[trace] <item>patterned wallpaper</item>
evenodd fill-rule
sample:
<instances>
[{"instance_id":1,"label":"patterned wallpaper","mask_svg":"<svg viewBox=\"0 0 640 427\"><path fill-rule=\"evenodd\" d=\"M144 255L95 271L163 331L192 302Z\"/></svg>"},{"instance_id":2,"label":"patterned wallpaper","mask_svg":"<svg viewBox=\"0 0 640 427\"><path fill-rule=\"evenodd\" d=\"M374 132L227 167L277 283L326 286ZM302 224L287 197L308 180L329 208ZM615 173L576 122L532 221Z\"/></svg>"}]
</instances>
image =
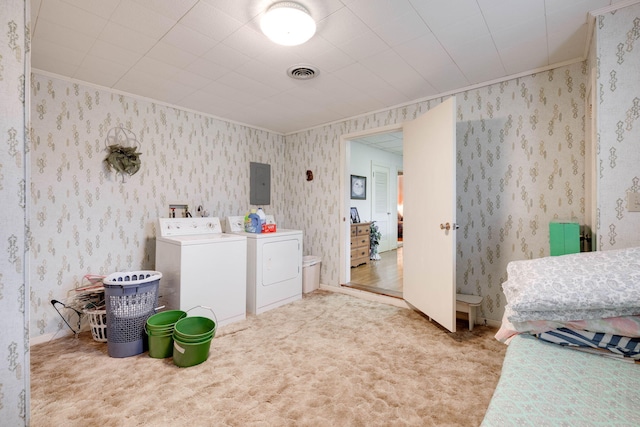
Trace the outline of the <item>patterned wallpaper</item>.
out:
<instances>
[{"instance_id":1,"label":"patterned wallpaper","mask_svg":"<svg viewBox=\"0 0 640 427\"><path fill-rule=\"evenodd\" d=\"M272 182L271 205L265 207L265 211L274 215L281 226L286 226L281 209L285 202L284 172L286 167L283 136L275 134L87 86L33 73L31 84L32 99L31 196L32 209L31 312L31 338L49 338L59 331L70 332L49 302L53 299L64 301L81 282L85 274L107 275L114 272L154 268L156 223L158 217L169 217L169 204L187 204L195 217L198 204L217 217L244 214L249 208L249 181L250 161L271 164ZM138 173L125 179L107 170L103 161L106 156L106 139L110 130L121 126L132 131L138 142L142 166Z\"/></svg>"},{"instance_id":2,"label":"patterned wallpaper","mask_svg":"<svg viewBox=\"0 0 640 427\"><path fill-rule=\"evenodd\" d=\"M215 216L242 214L248 207L249 162L253 161L272 164L272 204L265 209L276 216L281 227L304 229L304 253L322 256L321 283L339 286L340 162L340 136L402 123L441 103L441 99L425 101L296 133L286 137L128 96L35 73L32 78L31 215L31 337L49 337L66 328L48 301L66 297L86 273L103 274L126 269L153 268L156 217L166 215L169 203L188 203L193 208L200 203ZM500 288L508 261L548 255L548 222L553 218L584 217L584 102L588 74L586 63L576 64L460 93L457 97L458 203L457 263L458 291L485 296L480 315L499 322L505 302ZM116 126L123 126L137 135L142 153L143 170L123 182L104 169L106 131ZM600 212L616 212L617 202L600 201ZM638 170L617 161L619 176ZM632 102L620 116L630 115L632 127L636 124ZM306 169L314 171L314 181L306 181ZM634 180L625 177L626 186L632 187Z\"/></svg>"},{"instance_id":3,"label":"patterned wallpaper","mask_svg":"<svg viewBox=\"0 0 640 427\"><path fill-rule=\"evenodd\" d=\"M30 68L29 37L25 17L29 16L28 4L22 0L3 1L0 18L0 104L0 196L4 210L0 220L0 311L3 321L0 342L0 420L0 424L8 426L29 425L29 377L28 272L29 268L28 225L28 202L26 193L29 176L29 157L26 144L29 115L29 95L25 88L25 76Z\"/></svg>"},{"instance_id":4,"label":"patterned wallpaper","mask_svg":"<svg viewBox=\"0 0 640 427\"><path fill-rule=\"evenodd\" d=\"M506 279L506 265L511 260L535 258L548 255L548 221L557 218L584 218L584 108L586 64L578 63L573 65L457 94L457 218L460 228L457 234L457 292L484 295L481 316L500 321L505 303L500 284ZM440 103L440 99L421 103L287 136L291 164L305 168L308 164L319 170L317 185L323 190L305 191L306 183L299 180L287 181L288 191L301 199L287 215L302 220L312 210L316 217L326 218L324 222L299 222L296 226L304 227L310 237L308 251L322 255L322 283L337 284L339 280L339 255L336 249L339 244L339 229L325 225L338 223L340 195L335 183L339 176L340 135L401 123L414 118ZM324 200L320 199L320 191L326 191Z\"/></svg>"},{"instance_id":5,"label":"patterned wallpaper","mask_svg":"<svg viewBox=\"0 0 640 427\"><path fill-rule=\"evenodd\" d=\"M599 208L597 214L597 245L599 249L625 248L638 245L640 241L640 213L627 211L627 192L640 193L640 74L640 4L636 4L623 9L598 17L596 27L597 102L596 106L598 121L598 153L597 196Z\"/></svg>"}]
</instances>

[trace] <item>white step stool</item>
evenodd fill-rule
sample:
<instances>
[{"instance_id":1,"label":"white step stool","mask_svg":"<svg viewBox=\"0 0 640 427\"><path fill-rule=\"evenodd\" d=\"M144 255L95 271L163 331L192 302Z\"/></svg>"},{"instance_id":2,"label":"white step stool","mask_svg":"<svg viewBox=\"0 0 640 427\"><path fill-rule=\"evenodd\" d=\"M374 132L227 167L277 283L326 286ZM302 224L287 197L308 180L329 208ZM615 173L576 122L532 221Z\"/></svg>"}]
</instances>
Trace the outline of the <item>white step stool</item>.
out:
<instances>
[{"instance_id":1,"label":"white step stool","mask_svg":"<svg viewBox=\"0 0 640 427\"><path fill-rule=\"evenodd\" d=\"M476 307L480 306L483 298L481 296L473 295L460 294L456 294L456 311L463 312L467 313L469 321L469 331L473 331L474 323L476 316Z\"/></svg>"}]
</instances>

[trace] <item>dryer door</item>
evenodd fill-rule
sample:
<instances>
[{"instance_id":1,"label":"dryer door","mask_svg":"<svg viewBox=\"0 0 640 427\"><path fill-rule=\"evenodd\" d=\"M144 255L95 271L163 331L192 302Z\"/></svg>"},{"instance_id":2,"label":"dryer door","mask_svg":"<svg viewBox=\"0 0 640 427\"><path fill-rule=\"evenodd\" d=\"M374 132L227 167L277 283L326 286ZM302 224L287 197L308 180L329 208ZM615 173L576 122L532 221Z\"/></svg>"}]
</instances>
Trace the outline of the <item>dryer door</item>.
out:
<instances>
[{"instance_id":1,"label":"dryer door","mask_svg":"<svg viewBox=\"0 0 640 427\"><path fill-rule=\"evenodd\" d=\"M262 281L262 286L269 286L297 278L300 274L301 259L302 259L300 244L298 239L293 238L291 239L265 242L263 246Z\"/></svg>"}]
</instances>

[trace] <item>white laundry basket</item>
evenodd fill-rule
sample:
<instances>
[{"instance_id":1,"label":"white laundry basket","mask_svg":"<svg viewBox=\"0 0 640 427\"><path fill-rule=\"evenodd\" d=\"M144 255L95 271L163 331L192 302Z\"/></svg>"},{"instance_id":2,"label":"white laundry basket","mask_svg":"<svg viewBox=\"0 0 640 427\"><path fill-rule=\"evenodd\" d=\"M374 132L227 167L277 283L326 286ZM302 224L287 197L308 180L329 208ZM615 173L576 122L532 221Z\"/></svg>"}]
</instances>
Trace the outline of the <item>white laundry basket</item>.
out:
<instances>
[{"instance_id":1,"label":"white laundry basket","mask_svg":"<svg viewBox=\"0 0 640 427\"><path fill-rule=\"evenodd\" d=\"M303 293L309 293L314 291L319 288L320 271L321 263L321 258L318 256L309 255L311 256L303 256L303 275L302 279L303 285Z\"/></svg>"}]
</instances>

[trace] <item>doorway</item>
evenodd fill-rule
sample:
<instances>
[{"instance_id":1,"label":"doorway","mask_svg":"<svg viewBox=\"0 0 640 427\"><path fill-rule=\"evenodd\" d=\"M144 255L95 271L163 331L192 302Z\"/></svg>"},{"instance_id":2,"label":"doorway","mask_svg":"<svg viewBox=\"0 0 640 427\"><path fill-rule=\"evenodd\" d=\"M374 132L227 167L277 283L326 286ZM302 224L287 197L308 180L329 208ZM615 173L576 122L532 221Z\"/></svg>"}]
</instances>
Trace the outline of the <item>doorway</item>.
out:
<instances>
[{"instance_id":1,"label":"doorway","mask_svg":"<svg viewBox=\"0 0 640 427\"><path fill-rule=\"evenodd\" d=\"M398 202L402 200L400 178L403 168L403 140L402 129L397 128L388 131L378 130L368 134L346 136L344 143L350 159L345 162L347 169L346 174L367 178L367 185L365 199L354 200L348 196L349 207L355 207L358 211L362 223L371 222L380 231L379 258L350 268L348 278L340 283L347 287L395 298L403 299L403 261L401 207ZM351 193L348 188L345 193Z\"/></svg>"}]
</instances>

